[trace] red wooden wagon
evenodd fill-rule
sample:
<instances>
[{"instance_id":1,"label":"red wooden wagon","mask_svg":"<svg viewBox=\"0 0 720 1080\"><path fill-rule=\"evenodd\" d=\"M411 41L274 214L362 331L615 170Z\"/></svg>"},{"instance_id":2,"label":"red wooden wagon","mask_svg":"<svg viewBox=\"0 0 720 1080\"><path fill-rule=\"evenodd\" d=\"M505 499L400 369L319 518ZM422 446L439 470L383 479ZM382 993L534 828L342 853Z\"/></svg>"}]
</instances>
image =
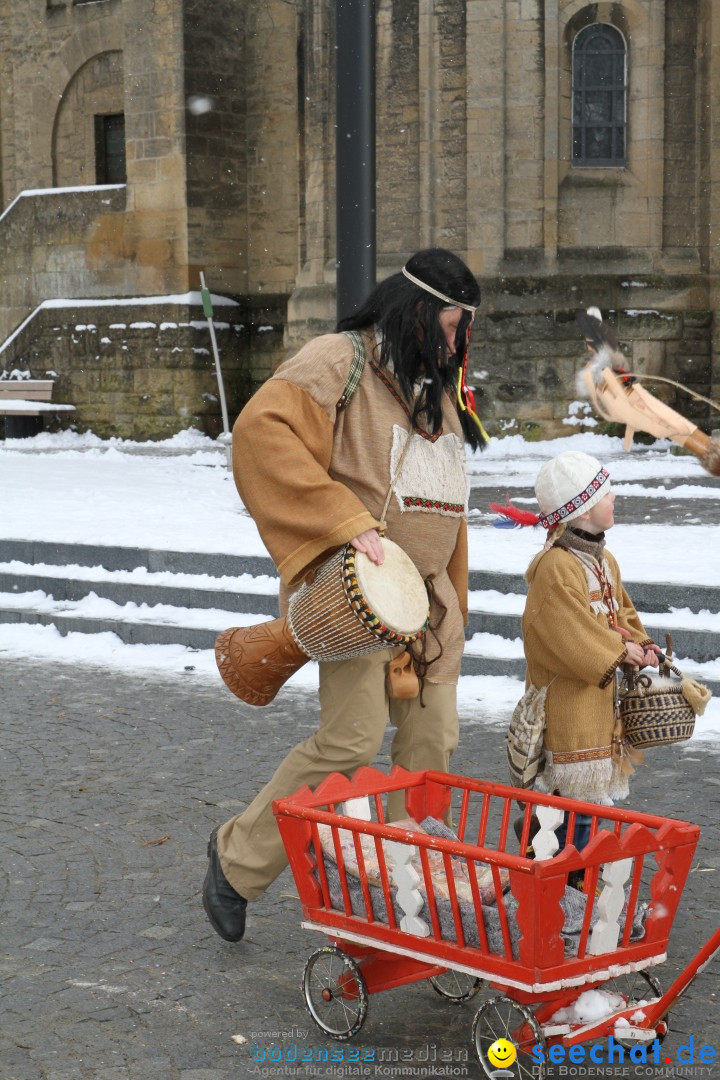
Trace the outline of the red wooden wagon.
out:
<instances>
[{"instance_id":1,"label":"red wooden wagon","mask_svg":"<svg viewBox=\"0 0 720 1080\"><path fill-rule=\"evenodd\" d=\"M439 772L379 771L363 767L351 778L331 774L313 793L307 787L273 805L300 897L306 928L323 931L332 942L309 956L302 982L307 1008L322 1032L342 1041L358 1033L366 1017L369 994L427 978L438 992L455 1001L469 1000L486 981L499 994L481 1005L474 1018L472 1036L478 1059L487 1075L498 1075L486 1052L499 1037L509 1039L518 1051L511 1075L542 1077L549 1047L559 1043L567 1048L611 1035L625 1047L665 1037L669 1007L720 948L720 929L664 994L651 969L665 960L668 939L699 836L699 827L686 822L561 798ZM408 823L385 824L385 795L404 789ZM591 817L590 841L580 853L571 844L578 813ZM559 854L555 830L567 812L567 846ZM441 823L452 811L456 839ZM568 884L582 879L582 891Z\"/></svg>"}]
</instances>

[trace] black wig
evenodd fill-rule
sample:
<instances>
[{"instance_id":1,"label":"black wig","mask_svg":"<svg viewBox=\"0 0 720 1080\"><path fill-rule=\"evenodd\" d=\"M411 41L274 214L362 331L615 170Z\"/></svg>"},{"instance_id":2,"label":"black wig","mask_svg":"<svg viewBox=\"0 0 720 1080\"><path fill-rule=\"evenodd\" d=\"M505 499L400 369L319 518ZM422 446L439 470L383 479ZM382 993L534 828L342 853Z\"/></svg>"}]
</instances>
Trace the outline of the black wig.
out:
<instances>
[{"instance_id":1,"label":"black wig","mask_svg":"<svg viewBox=\"0 0 720 1080\"><path fill-rule=\"evenodd\" d=\"M414 423L424 413L429 430L434 434L442 425L442 394L448 389L454 396L458 370L463 361L472 313L464 311L457 329L454 351L450 351L438 318L441 311L448 308L448 303L416 285L401 273L396 273L377 285L363 306L353 314L338 322L338 331L363 329L374 325L380 332L381 342L378 364L391 368L408 403L415 403L412 418ZM407 261L406 268L414 277L456 301L475 306L480 303L480 289L474 276L462 260L449 250L433 248L418 252ZM466 441L475 449L484 444L475 425L464 410L459 412ZM415 401L415 385L422 381L422 389Z\"/></svg>"}]
</instances>

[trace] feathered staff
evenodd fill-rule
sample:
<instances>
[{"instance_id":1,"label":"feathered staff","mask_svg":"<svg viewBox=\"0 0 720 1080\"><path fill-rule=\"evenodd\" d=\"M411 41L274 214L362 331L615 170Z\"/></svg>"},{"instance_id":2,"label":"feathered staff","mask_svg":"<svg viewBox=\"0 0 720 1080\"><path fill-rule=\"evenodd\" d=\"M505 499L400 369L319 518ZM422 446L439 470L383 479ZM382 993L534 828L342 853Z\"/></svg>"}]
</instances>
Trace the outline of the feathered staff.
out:
<instances>
[{"instance_id":1,"label":"feathered staff","mask_svg":"<svg viewBox=\"0 0 720 1080\"><path fill-rule=\"evenodd\" d=\"M626 371L626 362L612 330L603 320L599 309L592 307L585 312L580 310L576 317L592 358L578 376L578 392L588 397L597 413L605 419L626 425L625 448L629 448L635 430L639 430L659 438L668 438L695 454L710 474L720 477L720 439L708 436L689 420L648 392L638 381L642 376ZM672 380L649 376L654 381L662 381L680 387L696 399L704 401L716 409L720 408L716 403L691 391Z\"/></svg>"}]
</instances>

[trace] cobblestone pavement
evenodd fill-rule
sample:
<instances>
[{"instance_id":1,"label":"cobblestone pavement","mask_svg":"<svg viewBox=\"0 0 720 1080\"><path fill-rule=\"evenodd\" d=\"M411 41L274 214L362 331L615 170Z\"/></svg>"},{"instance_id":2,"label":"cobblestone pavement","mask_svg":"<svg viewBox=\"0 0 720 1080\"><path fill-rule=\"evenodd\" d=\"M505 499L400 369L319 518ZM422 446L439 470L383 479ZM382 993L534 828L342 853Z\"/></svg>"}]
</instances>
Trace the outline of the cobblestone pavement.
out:
<instances>
[{"instance_id":1,"label":"cobblestone pavement","mask_svg":"<svg viewBox=\"0 0 720 1080\"><path fill-rule=\"evenodd\" d=\"M169 681L108 674L88 668L2 661L0 665L0 768L2 772L0 911L0 1080L216 1080L249 1076L478 1076L470 1039L475 1002L457 1008L422 982L372 997L366 1024L351 1044L327 1041L307 1017L299 987L304 961L325 939L300 928L300 908L287 872L251 909L247 937L239 946L222 943L206 922L200 899L208 831L251 799L286 747L312 730L318 711L313 696L285 692L274 706L262 711L242 706L219 684L202 683L190 674ZM699 744L683 752L658 749L633 786L635 806L699 822L704 831L661 977L666 985L709 936L719 919L720 871L718 756ZM717 977L720 966L716 960L676 1005L662 1056L671 1056L693 1036L695 1055L703 1044L720 1042ZM502 729L465 720L457 761L469 775L504 778ZM709 1076L712 1068L631 1066L624 1075ZM329 1049L330 1060L303 1067L287 1059L298 1051ZM568 1069L556 1075L609 1075L598 1067Z\"/></svg>"}]
</instances>

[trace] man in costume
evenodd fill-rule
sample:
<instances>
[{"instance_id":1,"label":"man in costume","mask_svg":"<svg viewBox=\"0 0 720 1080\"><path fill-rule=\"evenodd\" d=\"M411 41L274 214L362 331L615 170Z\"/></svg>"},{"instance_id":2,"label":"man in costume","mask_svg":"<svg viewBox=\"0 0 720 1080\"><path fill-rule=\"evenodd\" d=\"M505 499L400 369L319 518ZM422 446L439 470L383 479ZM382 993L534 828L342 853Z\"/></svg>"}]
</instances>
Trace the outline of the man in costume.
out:
<instances>
[{"instance_id":1,"label":"man in costume","mask_svg":"<svg viewBox=\"0 0 720 1080\"><path fill-rule=\"evenodd\" d=\"M458 740L456 696L467 614L467 487L464 441L475 448L487 440L465 381L469 332L481 293L472 272L455 254L438 248L415 254L403 269L377 286L362 309L339 324L339 332L314 339L278 368L242 411L233 430L234 475L242 500L252 515L282 579L281 599L348 541L377 564L384 560L379 529L408 553L427 585L430 599L429 630L413 648L413 662L422 682L422 694L402 701L387 697L385 674L393 650L382 648L358 658L319 663L320 728L288 754L270 780L245 811L213 831L208 846L209 864L203 890L203 905L214 930L227 941L239 941L244 933L247 902L261 895L288 862L270 804L308 784L312 789L332 771L350 774L372 761L381 746L388 716L395 728L391 752L392 762L408 769L447 769ZM405 817L403 804L390 800L389 818Z\"/></svg>"}]
</instances>

